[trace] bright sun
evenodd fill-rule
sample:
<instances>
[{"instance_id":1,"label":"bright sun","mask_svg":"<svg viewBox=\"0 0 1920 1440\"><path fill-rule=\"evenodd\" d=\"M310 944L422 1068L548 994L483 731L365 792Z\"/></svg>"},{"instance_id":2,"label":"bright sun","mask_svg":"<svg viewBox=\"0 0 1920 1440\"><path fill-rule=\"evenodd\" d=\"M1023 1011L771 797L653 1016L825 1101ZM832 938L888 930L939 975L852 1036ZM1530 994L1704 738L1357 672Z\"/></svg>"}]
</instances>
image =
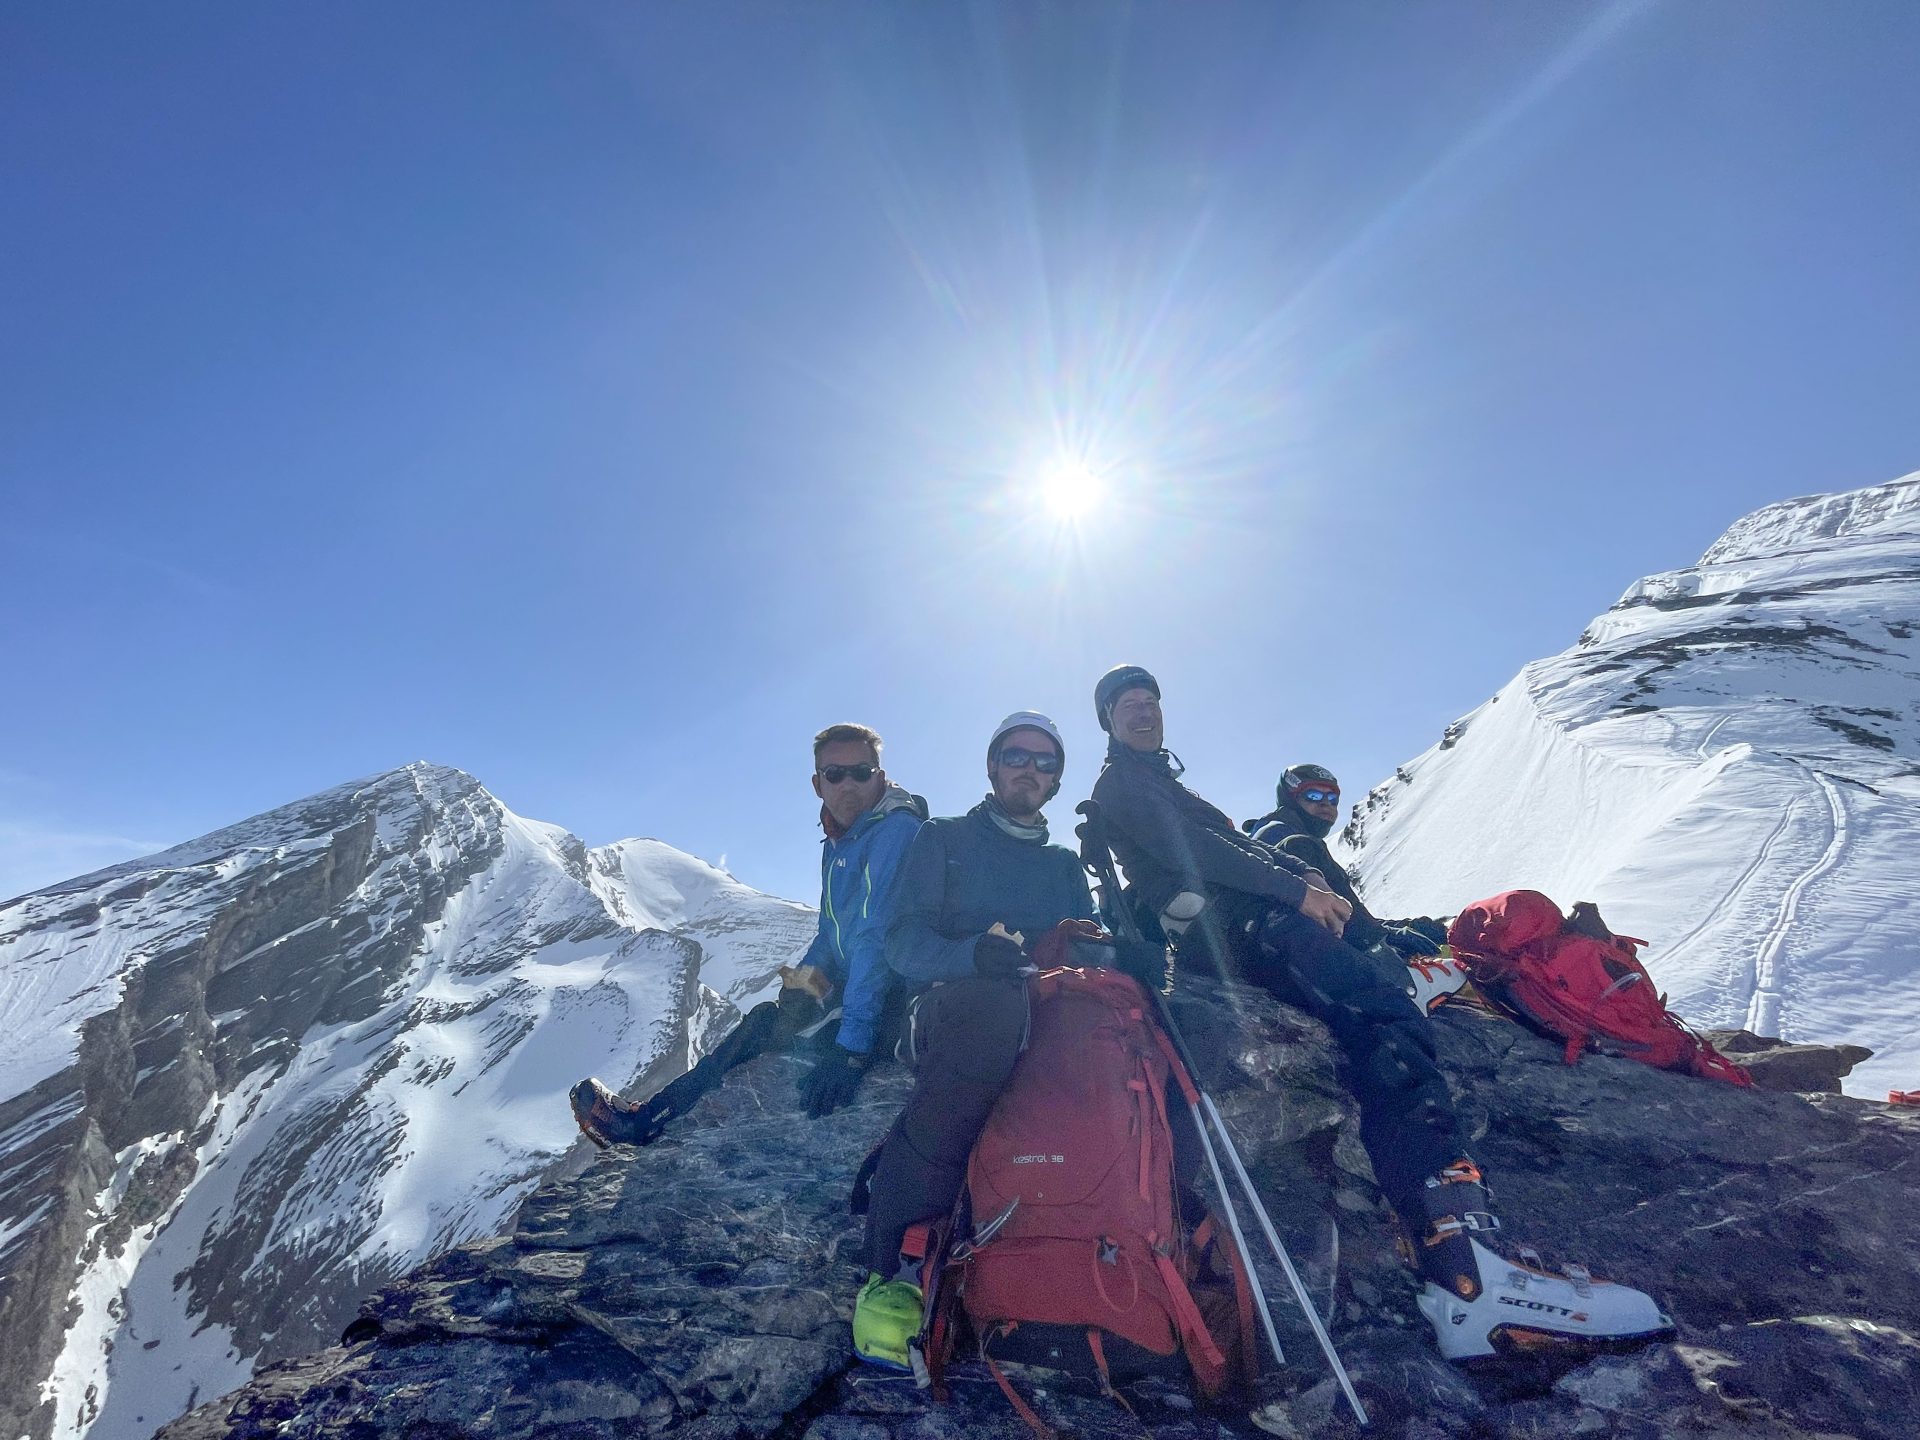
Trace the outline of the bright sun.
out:
<instances>
[{"instance_id":1,"label":"bright sun","mask_svg":"<svg viewBox=\"0 0 1920 1440\"><path fill-rule=\"evenodd\" d=\"M1066 521L1076 520L1087 514L1100 499L1102 487L1098 478L1084 461L1071 457L1064 457L1055 461L1043 474L1042 483L1047 505L1057 518Z\"/></svg>"}]
</instances>

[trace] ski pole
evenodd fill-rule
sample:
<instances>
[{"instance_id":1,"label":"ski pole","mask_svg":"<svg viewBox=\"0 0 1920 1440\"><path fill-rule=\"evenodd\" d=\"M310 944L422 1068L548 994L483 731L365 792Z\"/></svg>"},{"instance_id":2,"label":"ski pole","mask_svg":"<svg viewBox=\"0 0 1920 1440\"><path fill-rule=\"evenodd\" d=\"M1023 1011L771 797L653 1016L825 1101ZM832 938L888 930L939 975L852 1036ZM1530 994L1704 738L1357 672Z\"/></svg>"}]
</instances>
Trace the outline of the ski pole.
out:
<instances>
[{"instance_id":1,"label":"ski pole","mask_svg":"<svg viewBox=\"0 0 1920 1440\"><path fill-rule=\"evenodd\" d=\"M1194 1083L1200 1104L1217 1135L1253 1212L1360 1426L1368 1425L1370 1420L1311 1298L1245 1168L1237 1148L1211 1095L1199 1083L1190 1053L1163 994L1153 991L1161 1022ZM1199 1129L1222 1196L1226 1198L1226 1189L1219 1179L1218 1164L1213 1161L1213 1147L1203 1124ZM1239 1228L1228 1199L1229 1218L1239 1239Z\"/></svg>"},{"instance_id":2,"label":"ski pole","mask_svg":"<svg viewBox=\"0 0 1920 1440\"><path fill-rule=\"evenodd\" d=\"M1189 1047L1164 995L1154 988L1152 993L1160 1021L1200 1099L1193 1107L1196 1124L1220 1198L1227 1209L1229 1224L1244 1257L1249 1255L1231 1196L1222 1177L1208 1131L1210 1122L1231 1162L1234 1173L1360 1426L1371 1423L1366 1411L1301 1278L1247 1172L1235 1144L1211 1095L1201 1086ZM1097 877L1116 932L1137 941L1142 938L1136 920L1126 909L1103 832L1103 821L1097 801L1087 800L1076 809L1087 818L1076 830L1082 842L1082 862ZM1252 1285L1261 1302L1269 1339L1281 1364L1285 1364L1259 1282L1249 1259L1247 1267Z\"/></svg>"},{"instance_id":3,"label":"ski pole","mask_svg":"<svg viewBox=\"0 0 1920 1440\"><path fill-rule=\"evenodd\" d=\"M1236 1245L1263 1323L1264 1330L1277 1363L1284 1368L1287 1363L1261 1279L1250 1259L1251 1253L1230 1191L1223 1176L1205 1120L1197 1103L1189 1101L1189 1107L1192 1119L1202 1143L1216 1192L1221 1198L1230 1230Z\"/></svg>"}]
</instances>

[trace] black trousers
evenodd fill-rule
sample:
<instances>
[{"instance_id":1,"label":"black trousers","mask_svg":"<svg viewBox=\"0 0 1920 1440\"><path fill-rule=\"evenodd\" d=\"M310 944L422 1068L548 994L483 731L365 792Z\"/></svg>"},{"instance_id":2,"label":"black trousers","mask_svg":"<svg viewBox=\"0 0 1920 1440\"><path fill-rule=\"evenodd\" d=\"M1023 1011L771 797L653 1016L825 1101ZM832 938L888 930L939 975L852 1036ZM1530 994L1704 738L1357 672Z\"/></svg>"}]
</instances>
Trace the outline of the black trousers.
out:
<instances>
[{"instance_id":1,"label":"black trousers","mask_svg":"<svg viewBox=\"0 0 1920 1440\"><path fill-rule=\"evenodd\" d=\"M867 1269L892 1278L903 1236L912 1223L947 1213L958 1198L970 1152L1019 1057L1027 1032L1028 1000L1024 981L970 977L936 986L919 997L910 1011L902 1052L916 1064L916 1082L907 1103L886 1136L871 1185L866 1238Z\"/></svg>"},{"instance_id":2,"label":"black trousers","mask_svg":"<svg viewBox=\"0 0 1920 1440\"><path fill-rule=\"evenodd\" d=\"M1444 1077L1439 1070L1430 1020L1382 968L1297 911L1274 908L1231 928L1228 951L1243 976L1327 1024L1344 1055L1347 1080L1360 1108L1360 1136L1384 1193L1405 1224L1417 1232L1424 1229L1423 1181L1464 1153L1458 1123Z\"/></svg>"},{"instance_id":3,"label":"black trousers","mask_svg":"<svg viewBox=\"0 0 1920 1440\"><path fill-rule=\"evenodd\" d=\"M684 1113L698 1098L719 1085L729 1071L764 1054L793 1049L805 1030L814 1032L800 1049L825 1054L837 1043L838 1020L827 1021L828 1007L800 988L782 988L778 1000L759 1003L693 1067L661 1090L651 1103L667 1102L675 1114ZM882 1056L888 1052L904 1021L908 998L898 985L888 995L876 1035L875 1048ZM828 996L828 1003L838 1002L838 991Z\"/></svg>"}]
</instances>

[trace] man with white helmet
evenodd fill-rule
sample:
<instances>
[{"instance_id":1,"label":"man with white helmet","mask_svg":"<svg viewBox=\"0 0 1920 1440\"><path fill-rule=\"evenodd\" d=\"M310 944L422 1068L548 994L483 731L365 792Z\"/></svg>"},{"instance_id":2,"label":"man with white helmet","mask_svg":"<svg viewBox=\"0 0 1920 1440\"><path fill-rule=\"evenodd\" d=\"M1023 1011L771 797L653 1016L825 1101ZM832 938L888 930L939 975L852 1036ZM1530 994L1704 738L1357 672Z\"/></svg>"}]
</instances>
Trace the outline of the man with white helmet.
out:
<instances>
[{"instance_id":1,"label":"man with white helmet","mask_svg":"<svg viewBox=\"0 0 1920 1440\"><path fill-rule=\"evenodd\" d=\"M915 1223L950 1211L964 1180L968 1156L1019 1057L1027 1025L1026 975L1064 963L1112 963L1113 954L1074 954L1075 942L1101 939L1086 875L1076 852L1050 843L1042 808L1059 790L1066 757L1059 730L1044 714L1019 710L996 726L986 751L990 793L964 816L930 819L913 837L899 876L886 950L888 963L911 987L925 987L913 1003L900 1055L917 1070L913 1093L882 1143L870 1187L866 1242L868 1278L856 1301L854 1347L865 1360L905 1367L909 1340L920 1330L922 1297L915 1272L901 1263L902 1240Z\"/></svg>"}]
</instances>

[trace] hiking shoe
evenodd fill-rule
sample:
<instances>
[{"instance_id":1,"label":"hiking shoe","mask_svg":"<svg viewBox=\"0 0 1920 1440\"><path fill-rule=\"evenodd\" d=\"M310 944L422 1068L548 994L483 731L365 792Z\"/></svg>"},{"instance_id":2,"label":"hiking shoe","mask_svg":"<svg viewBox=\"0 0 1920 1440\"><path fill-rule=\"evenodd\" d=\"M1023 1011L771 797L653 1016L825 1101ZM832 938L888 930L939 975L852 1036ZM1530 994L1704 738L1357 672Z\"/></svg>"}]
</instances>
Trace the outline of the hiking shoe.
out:
<instances>
[{"instance_id":1,"label":"hiking shoe","mask_svg":"<svg viewBox=\"0 0 1920 1440\"><path fill-rule=\"evenodd\" d=\"M655 1125L649 1111L654 1107L623 1100L595 1077L578 1082L569 1092L570 1106L578 1127L587 1138L600 1148L615 1144L645 1144L656 1138L665 1120Z\"/></svg>"},{"instance_id":2,"label":"hiking shoe","mask_svg":"<svg viewBox=\"0 0 1920 1440\"><path fill-rule=\"evenodd\" d=\"M885 1281L878 1272L872 1272L857 1296L853 1319L853 1344L857 1356L868 1363L903 1371L911 1370L910 1343L921 1333L924 1296L919 1286L904 1280Z\"/></svg>"},{"instance_id":3,"label":"hiking shoe","mask_svg":"<svg viewBox=\"0 0 1920 1440\"><path fill-rule=\"evenodd\" d=\"M1462 1158L1429 1179L1423 1188L1429 1228L1409 1246L1425 1282L1417 1305L1433 1327L1442 1356L1452 1362L1470 1362L1490 1357L1596 1353L1632 1349L1674 1336L1674 1324L1643 1291L1595 1277L1582 1266L1569 1266L1557 1274L1545 1269L1537 1254L1522 1250L1523 1259L1512 1260L1481 1243L1499 1231L1499 1221L1488 1211L1483 1179L1473 1162Z\"/></svg>"}]
</instances>

